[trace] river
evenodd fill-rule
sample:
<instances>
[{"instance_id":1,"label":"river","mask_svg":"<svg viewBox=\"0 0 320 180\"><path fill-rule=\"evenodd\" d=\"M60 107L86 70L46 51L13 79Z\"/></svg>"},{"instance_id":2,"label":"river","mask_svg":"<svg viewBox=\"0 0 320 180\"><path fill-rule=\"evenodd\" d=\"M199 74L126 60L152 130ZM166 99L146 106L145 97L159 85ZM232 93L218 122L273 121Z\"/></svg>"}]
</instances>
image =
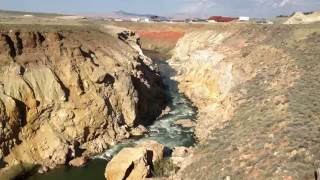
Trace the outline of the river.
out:
<instances>
[{"instance_id":1,"label":"river","mask_svg":"<svg viewBox=\"0 0 320 180\"><path fill-rule=\"evenodd\" d=\"M189 147L195 144L193 129L191 128L183 128L180 126L174 124L174 122L180 119L195 119L196 114L196 110L189 101L183 94L179 93L176 82L170 79L175 73L165 61L157 61L166 88L167 94L170 99L169 107L171 109L169 113L158 119L150 126L148 128L150 132L149 134L139 139L130 139L114 146L110 149L104 152L104 153L93 158L85 167L79 168L63 166L50 171L44 174L36 174L28 178L28 180L69 180L73 179L82 180L105 180L104 173L107 162L124 147L130 147L134 146L142 141L149 139L155 140L167 147L172 148L176 146L182 146Z\"/></svg>"}]
</instances>

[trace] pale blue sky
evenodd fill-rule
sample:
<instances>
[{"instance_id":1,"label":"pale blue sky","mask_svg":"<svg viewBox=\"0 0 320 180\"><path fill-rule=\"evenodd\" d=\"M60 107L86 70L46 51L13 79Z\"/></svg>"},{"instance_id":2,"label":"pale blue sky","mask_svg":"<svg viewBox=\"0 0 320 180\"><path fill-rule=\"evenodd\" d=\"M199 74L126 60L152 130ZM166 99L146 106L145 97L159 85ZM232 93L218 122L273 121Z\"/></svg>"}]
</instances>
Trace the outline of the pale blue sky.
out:
<instances>
[{"instance_id":1,"label":"pale blue sky","mask_svg":"<svg viewBox=\"0 0 320 180\"><path fill-rule=\"evenodd\" d=\"M137 13L149 13L161 15L172 15L178 13L182 13L195 16L226 15L234 16L245 15L258 17L265 16L275 16L281 14L289 14L295 11L307 11L320 10L320 0L0 0L0 9L29 11L46 12L57 12L77 14L80 13L105 13L120 10Z\"/></svg>"}]
</instances>

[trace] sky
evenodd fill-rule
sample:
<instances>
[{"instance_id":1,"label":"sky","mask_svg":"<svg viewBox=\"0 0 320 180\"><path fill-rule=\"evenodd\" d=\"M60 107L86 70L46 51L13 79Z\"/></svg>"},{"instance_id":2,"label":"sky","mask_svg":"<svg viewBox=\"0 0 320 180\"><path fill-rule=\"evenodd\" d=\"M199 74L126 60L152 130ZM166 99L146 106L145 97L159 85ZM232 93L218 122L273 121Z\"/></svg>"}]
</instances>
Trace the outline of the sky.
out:
<instances>
[{"instance_id":1,"label":"sky","mask_svg":"<svg viewBox=\"0 0 320 180\"><path fill-rule=\"evenodd\" d=\"M101 14L121 10L134 13L144 13L161 15L166 16L173 16L177 14L180 14L199 17L207 17L213 15L236 16L265 17L273 17L282 14L286 14L288 15L296 11L316 11L320 10L320 0L0 0L0 9L7 10L32 11L35 12L50 12L74 14Z\"/></svg>"}]
</instances>

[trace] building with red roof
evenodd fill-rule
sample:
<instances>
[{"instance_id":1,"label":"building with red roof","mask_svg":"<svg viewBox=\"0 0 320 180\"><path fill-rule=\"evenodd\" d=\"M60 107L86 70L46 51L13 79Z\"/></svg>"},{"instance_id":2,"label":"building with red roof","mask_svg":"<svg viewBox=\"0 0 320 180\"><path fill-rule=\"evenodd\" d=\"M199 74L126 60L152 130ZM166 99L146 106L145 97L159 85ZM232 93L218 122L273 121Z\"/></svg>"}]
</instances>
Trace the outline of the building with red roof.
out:
<instances>
[{"instance_id":1,"label":"building with red roof","mask_svg":"<svg viewBox=\"0 0 320 180\"><path fill-rule=\"evenodd\" d=\"M238 18L232 17L216 16L212 16L207 20L213 20L217 22L230 22L236 20L238 20Z\"/></svg>"}]
</instances>

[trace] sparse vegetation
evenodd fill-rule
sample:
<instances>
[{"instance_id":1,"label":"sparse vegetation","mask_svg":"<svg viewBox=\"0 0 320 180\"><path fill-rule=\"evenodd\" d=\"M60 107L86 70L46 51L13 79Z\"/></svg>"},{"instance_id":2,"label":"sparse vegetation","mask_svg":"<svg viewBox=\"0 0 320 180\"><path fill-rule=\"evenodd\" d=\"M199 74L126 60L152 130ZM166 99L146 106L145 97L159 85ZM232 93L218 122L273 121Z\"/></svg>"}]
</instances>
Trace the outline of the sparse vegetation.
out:
<instances>
[{"instance_id":1,"label":"sparse vegetation","mask_svg":"<svg viewBox=\"0 0 320 180\"><path fill-rule=\"evenodd\" d=\"M180 168L173 164L172 160L171 160L167 158L166 159L160 160L155 162L154 164L151 172L153 177L167 177L175 173L179 170L179 169Z\"/></svg>"}]
</instances>

